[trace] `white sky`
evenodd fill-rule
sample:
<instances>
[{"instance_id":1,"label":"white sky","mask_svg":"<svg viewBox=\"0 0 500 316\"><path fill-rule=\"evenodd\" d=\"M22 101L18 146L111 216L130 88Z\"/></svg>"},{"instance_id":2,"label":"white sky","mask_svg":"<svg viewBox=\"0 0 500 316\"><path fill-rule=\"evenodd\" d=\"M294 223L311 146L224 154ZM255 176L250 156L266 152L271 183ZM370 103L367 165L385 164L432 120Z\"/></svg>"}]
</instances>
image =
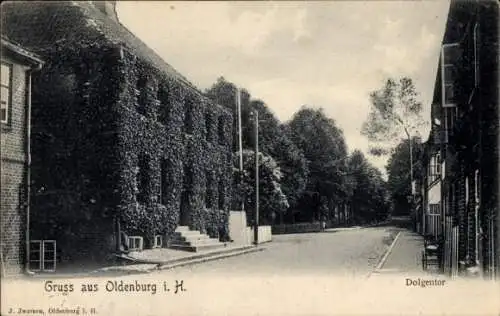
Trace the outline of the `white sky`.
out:
<instances>
[{"instance_id":1,"label":"white sky","mask_svg":"<svg viewBox=\"0 0 500 316\"><path fill-rule=\"evenodd\" d=\"M368 112L370 91L380 88L387 77L411 76L414 80L424 106L424 117L428 120L440 45L449 5L449 1L386 1L289 2L180 2L118 1L117 10L121 22L181 73L202 90L212 85L220 75L249 91L253 97L263 99L282 122L286 121L303 105L323 107L327 115L335 120L344 133L350 151L358 148L367 153L368 142L359 132ZM384 171L386 158L374 158L366 154L371 162ZM429 132L425 130L421 132L425 140Z\"/></svg>"}]
</instances>

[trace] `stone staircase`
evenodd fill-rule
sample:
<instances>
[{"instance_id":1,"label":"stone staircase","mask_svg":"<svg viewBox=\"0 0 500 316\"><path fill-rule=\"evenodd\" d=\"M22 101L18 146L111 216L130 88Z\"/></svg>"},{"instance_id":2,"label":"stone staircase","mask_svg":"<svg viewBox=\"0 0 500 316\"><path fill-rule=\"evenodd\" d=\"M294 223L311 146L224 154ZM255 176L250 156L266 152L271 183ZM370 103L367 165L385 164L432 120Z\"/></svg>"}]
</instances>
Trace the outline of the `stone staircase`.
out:
<instances>
[{"instance_id":1,"label":"stone staircase","mask_svg":"<svg viewBox=\"0 0 500 316\"><path fill-rule=\"evenodd\" d=\"M224 248L226 244L219 241L218 239L212 238L205 234L202 234L198 231L190 230L188 226L178 226L174 233L174 235L169 248L173 249L182 250L193 252L209 250L220 248Z\"/></svg>"}]
</instances>

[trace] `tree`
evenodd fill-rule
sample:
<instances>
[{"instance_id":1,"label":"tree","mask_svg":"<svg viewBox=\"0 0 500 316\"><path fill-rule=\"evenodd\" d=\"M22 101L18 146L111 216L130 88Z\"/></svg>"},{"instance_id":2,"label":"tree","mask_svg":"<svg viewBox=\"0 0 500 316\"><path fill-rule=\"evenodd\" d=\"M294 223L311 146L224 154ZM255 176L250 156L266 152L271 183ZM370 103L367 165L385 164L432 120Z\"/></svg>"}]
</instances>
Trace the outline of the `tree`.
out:
<instances>
[{"instance_id":1,"label":"tree","mask_svg":"<svg viewBox=\"0 0 500 316\"><path fill-rule=\"evenodd\" d=\"M412 137L418 129L425 124L421 114L422 110L422 105L418 99L418 94L411 78L403 77L397 81L392 78L387 79L384 86L379 90L373 91L370 95L371 109L367 119L363 124L361 133L369 139L374 144L371 149L370 153L374 155L388 155L402 138L408 139Z\"/></svg>"},{"instance_id":2,"label":"tree","mask_svg":"<svg viewBox=\"0 0 500 316\"><path fill-rule=\"evenodd\" d=\"M353 190L351 198L351 207L355 221L359 223L384 220L387 217L391 210L386 183L383 179L380 171L369 163L361 151L355 150L351 155L348 164L349 168L349 172L352 178L352 182Z\"/></svg>"},{"instance_id":3,"label":"tree","mask_svg":"<svg viewBox=\"0 0 500 316\"><path fill-rule=\"evenodd\" d=\"M388 189L393 201L395 214L402 215L410 215L411 205L407 197L411 195L410 172L410 165L409 152L410 145L409 140L403 140L395 149L388 161L386 168L388 175ZM423 149L420 139L417 137L413 137L412 142L413 154L416 156L420 155ZM419 173L420 164L415 164L414 173Z\"/></svg>"},{"instance_id":4,"label":"tree","mask_svg":"<svg viewBox=\"0 0 500 316\"><path fill-rule=\"evenodd\" d=\"M307 161L309 169L309 175L307 184L305 194L301 199L301 220L318 220L320 216L320 209L322 204L321 197L324 197L329 205L342 203L347 200L347 192L344 181L347 168L346 162L347 156L347 148L342 130L337 127L334 120L326 117L322 109L315 109L306 107L302 107L293 117L287 126L292 140L303 153Z\"/></svg>"},{"instance_id":5,"label":"tree","mask_svg":"<svg viewBox=\"0 0 500 316\"><path fill-rule=\"evenodd\" d=\"M272 224L275 216L284 213L289 207L287 198L281 188L282 173L277 163L271 156L265 155L259 152L259 224L266 225ZM255 203L255 151L243 150L243 174L240 173L237 167L239 164L239 160L236 155L233 160L235 168L235 190L239 197L244 197L246 206L247 220L249 223L254 221Z\"/></svg>"},{"instance_id":6,"label":"tree","mask_svg":"<svg viewBox=\"0 0 500 316\"><path fill-rule=\"evenodd\" d=\"M241 96L242 138L242 147L253 151L255 142L254 124L251 118L251 113L256 109L259 113L259 151L272 157L277 163L282 173L281 183L283 192L286 196L289 203L292 207L296 205L297 201L304 191L308 174L307 164L303 154L291 140L287 131L265 103L264 101L252 98L248 90L242 89ZM236 85L221 77L206 91L206 95L210 98L234 112L235 117L234 124L234 131L237 131L236 104L237 89ZM234 143L234 151L238 151L238 137L233 137Z\"/></svg>"}]
</instances>

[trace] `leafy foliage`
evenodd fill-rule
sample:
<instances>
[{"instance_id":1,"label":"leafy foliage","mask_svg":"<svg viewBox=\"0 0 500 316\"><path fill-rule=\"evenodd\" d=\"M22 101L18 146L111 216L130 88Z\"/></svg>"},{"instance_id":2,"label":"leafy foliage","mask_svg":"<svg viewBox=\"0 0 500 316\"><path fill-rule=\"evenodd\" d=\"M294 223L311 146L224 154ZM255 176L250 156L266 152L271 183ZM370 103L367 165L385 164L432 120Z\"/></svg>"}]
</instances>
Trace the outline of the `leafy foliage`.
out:
<instances>
[{"instance_id":1,"label":"leafy foliage","mask_svg":"<svg viewBox=\"0 0 500 316\"><path fill-rule=\"evenodd\" d=\"M154 234L172 235L180 217L180 203L186 167L193 173L186 209L188 214L187 223L193 229L204 231L217 231L223 218L227 226L227 217L216 215L220 210L227 213L230 208L232 163L231 159L232 127L232 114L224 108L216 105L198 91L158 70L147 61L125 50L121 57L112 46L96 43L96 47L64 47L46 51L44 57L48 64L37 77L33 97L34 138L38 140L33 147L33 234L44 238L53 237L58 240L68 240L67 254L75 249L94 251L98 245L91 239L108 240L113 234L113 222L115 218L121 219L121 228L129 234L139 234L150 240ZM148 157L143 167L148 176L139 181L136 171L142 156ZM212 200L222 201L211 209L205 208L205 192L212 192ZM79 240L87 240L83 248L72 248L69 239L73 243ZM207 189L206 172L212 172L211 190ZM169 184L162 188L162 179ZM185 112L189 102L191 112ZM186 113L190 115L190 120L186 120ZM167 167L162 171L163 161Z\"/></svg>"},{"instance_id":2,"label":"leafy foliage","mask_svg":"<svg viewBox=\"0 0 500 316\"><path fill-rule=\"evenodd\" d=\"M422 127L425 123L421 115L422 109L422 105L418 98L418 94L411 78L405 77L396 80L392 78L387 79L383 87L379 90L373 91L370 95L371 109L367 119L363 124L362 129L362 134L366 136L374 145L369 152L373 155L379 156L389 154L391 150L399 142L401 138L408 138L416 132L418 128Z\"/></svg>"},{"instance_id":3,"label":"leafy foliage","mask_svg":"<svg viewBox=\"0 0 500 316\"><path fill-rule=\"evenodd\" d=\"M389 196L386 184L379 170L372 166L366 159L361 151L355 150L350 157L348 164L352 179L353 193L352 191L351 205L355 221L360 222L368 222L376 220L384 220L391 211Z\"/></svg>"},{"instance_id":4,"label":"leafy foliage","mask_svg":"<svg viewBox=\"0 0 500 316\"><path fill-rule=\"evenodd\" d=\"M299 198L305 189L308 173L306 161L302 152L291 140L288 130L281 123L262 100L253 99L247 90L241 89L242 141L242 145L244 149L254 150L255 138L254 124L251 113L256 109L259 113L259 150L266 155L271 156L277 163L282 173L281 184L281 188L291 206L295 206ZM236 85L221 77L206 91L206 95L216 102L233 111L234 120L233 125L235 131L238 131L236 107L237 89ZM238 137L233 137L233 151L238 151Z\"/></svg>"},{"instance_id":5,"label":"leafy foliage","mask_svg":"<svg viewBox=\"0 0 500 316\"><path fill-rule=\"evenodd\" d=\"M312 218L319 217L322 212L322 205L346 201L349 193L345 185L345 176L347 169L347 148L342 130L339 129L333 119L326 117L322 109L317 109L302 107L294 116L287 126L291 138L298 148L303 151L308 164L309 174L305 195L301 201L301 211L309 214Z\"/></svg>"},{"instance_id":6,"label":"leafy foliage","mask_svg":"<svg viewBox=\"0 0 500 316\"><path fill-rule=\"evenodd\" d=\"M289 204L285 195L282 190L281 185L282 173L276 161L271 157L259 152L258 158L259 166L259 224L272 224L274 217L278 214L284 212L289 208ZM236 154L234 161L236 177L235 178L236 182L234 186L239 196L245 198L245 205L249 222L254 221L255 207L255 151L245 150L243 153L243 166L244 164L243 174L238 170L239 160Z\"/></svg>"},{"instance_id":7,"label":"leafy foliage","mask_svg":"<svg viewBox=\"0 0 500 316\"><path fill-rule=\"evenodd\" d=\"M409 140L403 140L395 149L393 154L389 158L386 168L388 175L388 189L393 200L395 209L394 208L395 213L402 214L408 214L411 208L411 206L407 198L411 193L410 173ZM419 138L415 137L412 140L413 155L417 157L421 154L423 147ZM418 163L414 165L414 174L420 174L422 166Z\"/></svg>"}]
</instances>

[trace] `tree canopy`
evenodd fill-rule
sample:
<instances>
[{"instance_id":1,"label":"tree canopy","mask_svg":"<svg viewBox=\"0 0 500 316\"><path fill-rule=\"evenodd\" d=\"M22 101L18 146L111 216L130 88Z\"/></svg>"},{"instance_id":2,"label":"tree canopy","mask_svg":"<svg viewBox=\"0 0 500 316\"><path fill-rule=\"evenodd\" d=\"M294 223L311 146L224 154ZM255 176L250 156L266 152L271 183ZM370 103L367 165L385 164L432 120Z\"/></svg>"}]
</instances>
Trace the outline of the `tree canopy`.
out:
<instances>
[{"instance_id":1,"label":"tree canopy","mask_svg":"<svg viewBox=\"0 0 500 316\"><path fill-rule=\"evenodd\" d=\"M287 125L291 139L304 154L309 168L309 176L306 188L306 195L303 199L302 210L307 212L307 208L313 208L312 216L319 217L319 209L321 205L321 199L338 203L347 200L347 191L344 185L347 168L347 148L342 130L338 128L334 120L326 116L322 109L317 109L306 107L302 107L293 117Z\"/></svg>"},{"instance_id":2,"label":"tree canopy","mask_svg":"<svg viewBox=\"0 0 500 316\"><path fill-rule=\"evenodd\" d=\"M250 93L246 89L241 89L242 142L244 149L254 150L255 139L254 124L251 114L253 110L259 111L259 151L273 158L280 168L282 174L281 187L290 205L294 206L305 189L308 174L308 170L305 158L303 153L291 140L287 131L265 103L264 101L257 99L253 99ZM236 107L237 89L236 85L221 77L206 91L206 95L211 98L216 102L234 111L234 131L237 131L237 118ZM238 138L235 135L233 148L236 153L238 148Z\"/></svg>"},{"instance_id":3,"label":"tree canopy","mask_svg":"<svg viewBox=\"0 0 500 316\"><path fill-rule=\"evenodd\" d=\"M371 108L367 119L363 124L361 133L368 138L372 145L371 154L379 156L389 154L403 137L407 139L415 135L416 131L425 124L421 114L422 110L422 104L418 99L418 94L411 78L403 77L398 80L391 78L387 79L384 85L381 89L374 91L370 94L370 98Z\"/></svg>"},{"instance_id":4,"label":"tree canopy","mask_svg":"<svg viewBox=\"0 0 500 316\"><path fill-rule=\"evenodd\" d=\"M378 220L382 220L386 218L390 212L391 208L386 184L380 171L369 163L363 153L356 149L351 155L348 164L349 168L349 172L352 178L352 192L351 205L354 217L356 222L362 222Z\"/></svg>"}]
</instances>

